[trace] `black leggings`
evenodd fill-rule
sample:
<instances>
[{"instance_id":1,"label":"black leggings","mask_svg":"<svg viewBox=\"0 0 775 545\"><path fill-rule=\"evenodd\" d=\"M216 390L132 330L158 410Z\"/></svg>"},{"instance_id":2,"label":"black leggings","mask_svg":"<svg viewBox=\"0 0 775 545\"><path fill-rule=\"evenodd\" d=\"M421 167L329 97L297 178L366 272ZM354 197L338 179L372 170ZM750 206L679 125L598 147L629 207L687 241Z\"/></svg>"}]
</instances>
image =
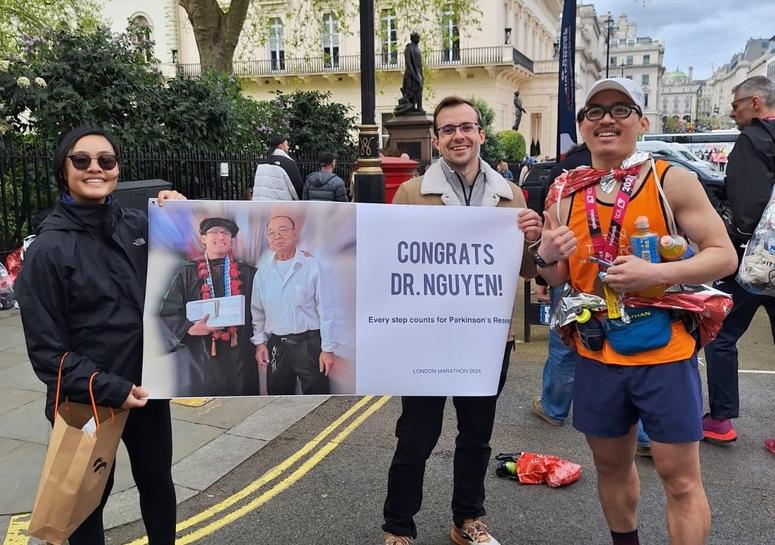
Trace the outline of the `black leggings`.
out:
<instances>
[{"instance_id":1,"label":"black leggings","mask_svg":"<svg viewBox=\"0 0 775 545\"><path fill-rule=\"evenodd\" d=\"M139 491L141 512L149 539L149 545L173 545L175 541L176 507L176 498L171 474L172 454L172 433L169 400L150 400L144 408L131 410L122 435L122 439L128 451L133 477ZM104 545L103 510L112 489L115 469L115 464L111 471L101 503L68 540L70 545Z\"/></svg>"}]
</instances>

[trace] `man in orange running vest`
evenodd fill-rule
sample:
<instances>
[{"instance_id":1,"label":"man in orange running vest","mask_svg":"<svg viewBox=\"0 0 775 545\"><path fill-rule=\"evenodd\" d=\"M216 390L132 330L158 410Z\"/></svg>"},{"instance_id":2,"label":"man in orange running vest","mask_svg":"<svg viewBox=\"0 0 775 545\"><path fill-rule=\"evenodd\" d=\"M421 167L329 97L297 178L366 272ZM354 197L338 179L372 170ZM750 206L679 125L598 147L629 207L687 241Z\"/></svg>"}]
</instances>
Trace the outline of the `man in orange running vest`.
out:
<instances>
[{"instance_id":1,"label":"man in orange running vest","mask_svg":"<svg viewBox=\"0 0 775 545\"><path fill-rule=\"evenodd\" d=\"M601 271L606 285L619 293L638 292L657 285L709 283L734 271L737 264L735 252L699 181L688 171L659 162L655 163L636 152L636 139L649 128L649 119L643 116L645 98L639 86L628 78L601 79L593 85L577 118L582 136L591 152L592 169L576 169L558 178L548 198L542 240L535 253L541 274L553 287L567 281L579 292L602 294ZM634 461L638 417L649 435L654 463L667 495L667 525L671 544L700 545L707 541L711 516L700 475L699 442L702 438L702 399L694 338L679 321L670 321L669 314L663 314L662 341L641 350L638 345L620 353L611 345L614 336L608 328L603 346L583 342L577 333L574 338L577 360L574 394L574 426L586 435L597 468L599 497L615 545L638 545L636 509L639 499L639 481ZM700 248L693 257L675 262L653 263L632 255L631 235L636 231L635 218L647 215L650 229L660 235L668 234L669 220L659 198L660 182L679 229ZM614 263L609 268L591 261L592 256ZM630 313L634 326L642 312Z\"/></svg>"}]
</instances>

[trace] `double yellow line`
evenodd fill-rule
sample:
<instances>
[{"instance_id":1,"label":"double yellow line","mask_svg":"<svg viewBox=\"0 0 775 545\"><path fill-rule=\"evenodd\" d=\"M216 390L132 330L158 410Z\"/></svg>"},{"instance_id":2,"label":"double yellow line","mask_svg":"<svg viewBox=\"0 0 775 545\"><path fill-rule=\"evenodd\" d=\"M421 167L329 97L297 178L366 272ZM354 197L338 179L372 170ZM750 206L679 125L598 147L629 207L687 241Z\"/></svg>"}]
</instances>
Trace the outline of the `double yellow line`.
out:
<instances>
[{"instance_id":1,"label":"double yellow line","mask_svg":"<svg viewBox=\"0 0 775 545\"><path fill-rule=\"evenodd\" d=\"M389 396L377 398L366 395L300 449L280 463L243 488L217 504L177 524L176 529L177 534L176 545L183 545L196 542L248 514L290 487L308 473L323 460L369 417L387 403ZM26 525L29 521L29 514L13 518L3 545L25 545L29 542L26 533ZM147 545L149 539L145 536L125 545ZM285 475L286 476L270 488L260 493L261 487ZM303 458L303 463L286 475L289 470ZM16 541L10 541L12 528L17 536ZM26 517L26 521L21 520L14 527L14 519ZM333 438L326 440L351 419ZM200 527L187 533L185 531L196 526ZM199 526L210 519L214 519L203 526ZM21 533L19 525L24 526Z\"/></svg>"}]
</instances>

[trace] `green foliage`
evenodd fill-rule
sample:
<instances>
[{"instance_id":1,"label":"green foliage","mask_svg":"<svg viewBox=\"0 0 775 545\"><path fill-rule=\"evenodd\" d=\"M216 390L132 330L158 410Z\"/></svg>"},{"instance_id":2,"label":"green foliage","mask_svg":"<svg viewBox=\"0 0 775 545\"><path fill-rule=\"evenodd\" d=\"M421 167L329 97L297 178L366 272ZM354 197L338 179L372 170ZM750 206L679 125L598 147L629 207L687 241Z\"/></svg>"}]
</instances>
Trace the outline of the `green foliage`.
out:
<instances>
[{"instance_id":1,"label":"green foliage","mask_svg":"<svg viewBox=\"0 0 775 545\"><path fill-rule=\"evenodd\" d=\"M175 79L167 82L157 70L150 54L153 44L148 38L148 28L130 28L126 34L112 35L106 28L89 31L52 30L33 40L22 55L12 60L0 60L0 135L11 131L17 140L21 137L41 143L53 143L63 130L84 124L105 127L126 147L160 145L264 153L273 134L288 134L293 144L305 152L316 153L324 148L347 153L352 151L355 120L346 106L331 102L330 93L306 91L278 95L272 100L259 102L243 95L236 77L207 72L199 79Z\"/></svg>"},{"instance_id":2,"label":"green foliage","mask_svg":"<svg viewBox=\"0 0 775 545\"><path fill-rule=\"evenodd\" d=\"M140 29L134 34L111 35L107 29L102 28L90 32L63 30L46 31L39 37L33 38L19 57L0 64L0 90L2 98L0 105L0 121L10 125L16 133L34 132L40 140L52 142L63 129L89 123L101 125L110 130L126 143L154 141L163 138L164 128L159 121L159 113L162 109L163 76L147 64L148 52L152 44L148 39L147 29Z\"/></svg>"},{"instance_id":3,"label":"green foliage","mask_svg":"<svg viewBox=\"0 0 775 545\"><path fill-rule=\"evenodd\" d=\"M38 33L41 28L96 28L98 21L99 8L93 0L0 0L0 58L22 52L25 47L29 47L32 40L31 35Z\"/></svg>"},{"instance_id":4,"label":"green foliage","mask_svg":"<svg viewBox=\"0 0 775 545\"><path fill-rule=\"evenodd\" d=\"M520 162L525 158L526 152L526 143L524 137L516 131L512 130L505 130L499 132L497 136L503 151L503 156L509 163L516 163Z\"/></svg>"},{"instance_id":5,"label":"green foliage","mask_svg":"<svg viewBox=\"0 0 775 545\"><path fill-rule=\"evenodd\" d=\"M280 125L280 131L290 135L290 144L304 154L315 154L323 150L352 154L354 150L353 136L355 129L356 118L352 115L348 107L331 101L331 92L297 91L290 94L277 93L277 97L272 102L280 119L272 119ZM288 129L283 131L283 126Z\"/></svg>"},{"instance_id":6,"label":"green foliage","mask_svg":"<svg viewBox=\"0 0 775 545\"><path fill-rule=\"evenodd\" d=\"M485 141L481 148L481 155L484 160L492 166L496 165L504 156L504 151L493 127L494 116L494 112L490 106L482 99L474 97L468 98L477 108L480 112L482 117L483 126L486 136Z\"/></svg>"}]
</instances>

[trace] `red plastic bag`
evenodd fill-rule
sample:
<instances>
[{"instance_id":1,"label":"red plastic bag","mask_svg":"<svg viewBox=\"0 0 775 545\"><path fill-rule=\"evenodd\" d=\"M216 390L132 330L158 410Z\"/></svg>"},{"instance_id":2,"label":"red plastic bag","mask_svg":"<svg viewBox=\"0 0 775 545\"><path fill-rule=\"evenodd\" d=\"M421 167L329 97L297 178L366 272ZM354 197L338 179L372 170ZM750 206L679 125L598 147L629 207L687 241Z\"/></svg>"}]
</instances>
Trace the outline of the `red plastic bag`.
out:
<instances>
[{"instance_id":1,"label":"red plastic bag","mask_svg":"<svg viewBox=\"0 0 775 545\"><path fill-rule=\"evenodd\" d=\"M516 454L499 454L496 458L499 462L496 472L499 476L505 476L518 479L521 484L540 484L545 482L550 487L560 487L575 483L581 476L581 466L553 455L538 454L531 452L524 452Z\"/></svg>"}]
</instances>

